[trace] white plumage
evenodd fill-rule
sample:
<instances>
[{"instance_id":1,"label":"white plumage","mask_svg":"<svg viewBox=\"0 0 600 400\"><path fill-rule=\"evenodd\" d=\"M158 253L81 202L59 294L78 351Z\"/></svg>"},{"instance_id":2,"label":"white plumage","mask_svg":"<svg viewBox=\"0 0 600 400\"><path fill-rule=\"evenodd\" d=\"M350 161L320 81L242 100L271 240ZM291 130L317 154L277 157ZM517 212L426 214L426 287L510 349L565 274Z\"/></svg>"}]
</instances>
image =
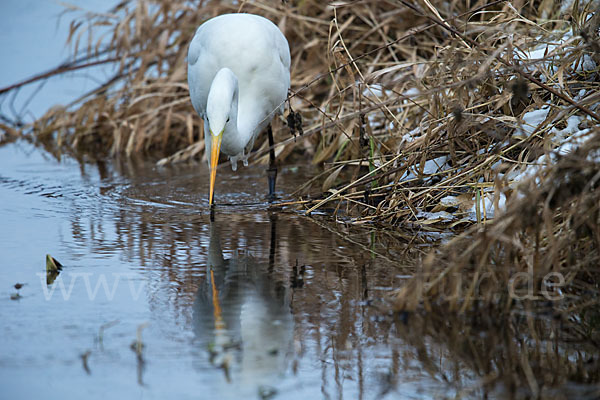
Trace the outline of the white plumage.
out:
<instances>
[{"instance_id":1,"label":"white plumage","mask_svg":"<svg viewBox=\"0 0 600 400\"><path fill-rule=\"evenodd\" d=\"M290 56L288 42L280 30L269 20L260 16L249 14L226 14L208 20L199 27L189 47L188 56L188 80L191 100L194 108L204 120L206 151L210 154L209 165L211 169L210 202L212 204L219 149L229 157L234 171L240 158L247 166L247 157L256 137L270 122L276 113L283 113L283 106L290 84Z\"/></svg>"}]
</instances>

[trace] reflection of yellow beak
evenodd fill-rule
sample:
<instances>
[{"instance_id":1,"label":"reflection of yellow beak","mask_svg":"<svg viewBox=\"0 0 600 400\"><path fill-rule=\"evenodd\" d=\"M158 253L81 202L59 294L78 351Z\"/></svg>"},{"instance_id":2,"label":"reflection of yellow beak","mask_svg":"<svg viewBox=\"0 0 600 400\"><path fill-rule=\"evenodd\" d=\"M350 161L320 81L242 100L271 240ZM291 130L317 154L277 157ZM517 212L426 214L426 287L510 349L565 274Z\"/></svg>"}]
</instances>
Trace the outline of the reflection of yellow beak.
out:
<instances>
[{"instance_id":1,"label":"reflection of yellow beak","mask_svg":"<svg viewBox=\"0 0 600 400\"><path fill-rule=\"evenodd\" d=\"M213 135L211 130L210 134L212 142L211 145L210 171L210 188L209 203L212 207L213 201L214 187L216 178L216 174L219 156L220 152L220 148L224 129L217 136Z\"/></svg>"}]
</instances>

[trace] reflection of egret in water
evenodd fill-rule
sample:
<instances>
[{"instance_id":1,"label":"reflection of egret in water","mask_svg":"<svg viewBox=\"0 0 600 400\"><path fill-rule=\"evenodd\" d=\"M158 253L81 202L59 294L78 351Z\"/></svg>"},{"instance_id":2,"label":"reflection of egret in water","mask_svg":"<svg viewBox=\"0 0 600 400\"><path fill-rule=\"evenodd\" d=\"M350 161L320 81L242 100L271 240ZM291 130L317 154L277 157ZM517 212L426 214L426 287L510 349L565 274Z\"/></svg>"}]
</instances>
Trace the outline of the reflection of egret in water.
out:
<instances>
[{"instance_id":1,"label":"reflection of egret in water","mask_svg":"<svg viewBox=\"0 0 600 400\"><path fill-rule=\"evenodd\" d=\"M231 259L224 259L221 246L220 231L216 222L212 222L210 228L210 239L206 281L198 290L194 303L193 318L196 335L209 343L212 365L223 368L228 381L245 386L273 385L277 378L285 369L286 357L291 347L293 331L293 321L289 302L288 289L284 281L275 279L274 271L275 219L271 223L271 255L268 263L262 263L240 248Z\"/></svg>"}]
</instances>

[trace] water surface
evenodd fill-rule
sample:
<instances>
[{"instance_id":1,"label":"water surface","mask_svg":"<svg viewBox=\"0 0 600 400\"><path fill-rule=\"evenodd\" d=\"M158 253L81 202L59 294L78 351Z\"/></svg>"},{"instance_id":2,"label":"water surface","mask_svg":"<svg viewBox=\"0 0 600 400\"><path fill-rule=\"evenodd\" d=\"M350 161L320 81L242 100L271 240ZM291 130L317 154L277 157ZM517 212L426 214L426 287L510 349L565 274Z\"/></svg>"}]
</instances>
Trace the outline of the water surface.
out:
<instances>
[{"instance_id":1,"label":"water surface","mask_svg":"<svg viewBox=\"0 0 600 400\"><path fill-rule=\"evenodd\" d=\"M418 362L418 349L395 334L397 327L388 317L384 319L380 301L407 276L398 245L395 253L373 232L314 220L293 212L269 212L263 199L267 185L263 167L240 168L236 174L226 167L219 168L215 220L211 223L207 209L207 170L204 164L160 168L149 162L79 162L64 156L60 161L22 141L0 147L0 253L2 257L0 299L0 385L5 398L104 398L108 393L123 398L339 398L433 398L448 391L448 384ZM292 191L302 179L303 168L288 167L279 172L278 188L280 196ZM46 285L45 254L51 254L65 266L54 283ZM11 300L16 282L25 283L18 300Z\"/></svg>"}]
</instances>

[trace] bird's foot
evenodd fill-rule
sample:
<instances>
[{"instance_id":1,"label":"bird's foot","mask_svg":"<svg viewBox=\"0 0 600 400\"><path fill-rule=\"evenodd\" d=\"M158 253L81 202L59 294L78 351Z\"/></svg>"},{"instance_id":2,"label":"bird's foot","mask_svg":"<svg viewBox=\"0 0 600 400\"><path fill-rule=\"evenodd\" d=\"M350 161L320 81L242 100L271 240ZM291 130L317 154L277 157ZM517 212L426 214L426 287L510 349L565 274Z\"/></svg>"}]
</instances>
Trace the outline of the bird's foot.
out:
<instances>
[{"instance_id":1,"label":"bird's foot","mask_svg":"<svg viewBox=\"0 0 600 400\"><path fill-rule=\"evenodd\" d=\"M277 199L276 198L275 193L275 189L277 174L277 167L275 166L270 166L267 170L268 181L269 189L269 193L267 197L268 202L272 202Z\"/></svg>"}]
</instances>

